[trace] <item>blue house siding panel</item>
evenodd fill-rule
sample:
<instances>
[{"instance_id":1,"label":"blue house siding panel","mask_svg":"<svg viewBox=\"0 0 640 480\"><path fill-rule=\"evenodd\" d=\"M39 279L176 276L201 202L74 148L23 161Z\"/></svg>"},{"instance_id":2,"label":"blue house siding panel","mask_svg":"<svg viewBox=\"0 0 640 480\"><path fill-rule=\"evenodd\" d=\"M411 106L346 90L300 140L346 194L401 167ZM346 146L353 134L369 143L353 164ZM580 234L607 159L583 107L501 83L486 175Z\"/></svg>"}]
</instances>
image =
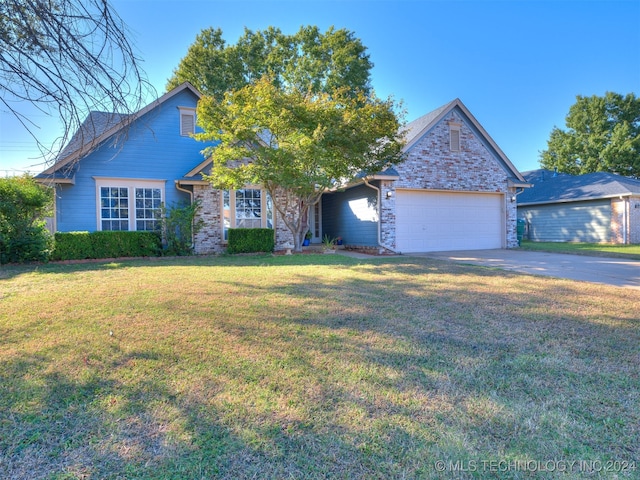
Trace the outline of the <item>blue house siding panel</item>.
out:
<instances>
[{"instance_id":1,"label":"blue house siding panel","mask_svg":"<svg viewBox=\"0 0 640 480\"><path fill-rule=\"evenodd\" d=\"M323 233L333 238L338 236L342 237L345 244L359 246L373 246L378 245L378 217L377 208L378 196L375 190L364 185L361 185L344 191L323 195L322 200Z\"/></svg>"},{"instance_id":2,"label":"blue house siding panel","mask_svg":"<svg viewBox=\"0 0 640 480\"><path fill-rule=\"evenodd\" d=\"M609 199L594 201L518 207L518 218L526 219L528 226L528 238L533 241L566 242L587 242L598 243L611 241L611 204Z\"/></svg>"},{"instance_id":3,"label":"blue house siding panel","mask_svg":"<svg viewBox=\"0 0 640 480\"><path fill-rule=\"evenodd\" d=\"M137 120L126 133L125 141L118 145L113 145L113 140L109 139L89 155L81 160L77 166L74 185L62 185L57 188L57 231L97 230L96 177L120 179L159 180L164 181L165 204L169 205L189 200L189 195L176 189L174 180L182 177L187 172L202 162L204 158L201 152L207 144L180 135L180 112L178 107L196 108L197 98L190 92L185 90L172 97ZM119 186L117 180L112 181L113 186Z\"/></svg>"}]
</instances>

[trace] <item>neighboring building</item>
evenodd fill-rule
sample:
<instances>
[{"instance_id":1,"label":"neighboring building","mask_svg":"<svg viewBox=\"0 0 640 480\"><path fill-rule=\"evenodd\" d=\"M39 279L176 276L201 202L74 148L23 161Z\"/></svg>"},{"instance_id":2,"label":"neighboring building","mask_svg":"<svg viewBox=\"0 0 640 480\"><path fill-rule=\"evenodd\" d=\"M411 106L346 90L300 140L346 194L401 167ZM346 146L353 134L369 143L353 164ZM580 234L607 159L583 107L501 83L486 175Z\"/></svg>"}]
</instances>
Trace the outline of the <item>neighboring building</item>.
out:
<instances>
[{"instance_id":1,"label":"neighboring building","mask_svg":"<svg viewBox=\"0 0 640 480\"><path fill-rule=\"evenodd\" d=\"M378 248L402 252L517 247L515 195L528 184L459 99L407 125L406 161L379 174L361 178L342 189L325 193L320 201L310 209L309 224L315 242L320 242L323 236L342 237L345 244ZM159 205L199 199L201 205L199 217L205 225L195 238L195 253L215 253L225 251L227 229L241 227L269 227L275 230L277 250L292 242L291 234L276 214L271 198L257 185L233 191L214 190L200 175L210 171L211 161L203 158L201 151L207 146L189 136L195 131L195 108L200 95L190 84L185 82L133 116L123 117L93 112L84 124L95 127L95 134L86 134L83 142L79 142L80 131L61 154L60 160L37 177L39 181L56 186L55 227L56 231L133 230L153 230Z\"/></svg>"},{"instance_id":2,"label":"neighboring building","mask_svg":"<svg viewBox=\"0 0 640 480\"><path fill-rule=\"evenodd\" d=\"M548 170L535 170L524 174L525 178L534 186L518 196L518 217L527 221L525 238L535 241L631 244L640 243L640 181L609 173L602 172L580 175L559 174Z\"/></svg>"}]
</instances>

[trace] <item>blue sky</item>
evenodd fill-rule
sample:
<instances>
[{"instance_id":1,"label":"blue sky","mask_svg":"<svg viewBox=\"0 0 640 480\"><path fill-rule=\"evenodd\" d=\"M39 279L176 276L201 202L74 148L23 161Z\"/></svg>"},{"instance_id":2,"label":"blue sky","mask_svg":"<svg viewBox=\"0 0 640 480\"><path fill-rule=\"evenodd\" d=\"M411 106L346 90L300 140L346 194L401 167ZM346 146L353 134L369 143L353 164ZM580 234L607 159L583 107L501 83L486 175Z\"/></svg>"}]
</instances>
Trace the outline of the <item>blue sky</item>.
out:
<instances>
[{"instance_id":1,"label":"blue sky","mask_svg":"<svg viewBox=\"0 0 640 480\"><path fill-rule=\"evenodd\" d=\"M576 96L604 95L606 91L640 94L640 1L636 0L561 0L515 1L411 0L298 0L294 1L194 0L110 0L113 6L132 32L132 41L144 62L143 67L159 94L163 93L166 81L200 31L210 26L221 28L228 43L235 43L246 27L255 31L276 25L285 33L294 33L302 25L317 25L323 32L331 26L351 30L365 45L373 63L372 82L378 96L402 100L410 121L459 97L521 172L537 168L539 156L554 126L564 127L565 117ZM43 169L34 142L4 112L0 112L0 176L27 170L35 174ZM40 115L35 118L44 139L54 140L59 135L57 122Z\"/></svg>"}]
</instances>

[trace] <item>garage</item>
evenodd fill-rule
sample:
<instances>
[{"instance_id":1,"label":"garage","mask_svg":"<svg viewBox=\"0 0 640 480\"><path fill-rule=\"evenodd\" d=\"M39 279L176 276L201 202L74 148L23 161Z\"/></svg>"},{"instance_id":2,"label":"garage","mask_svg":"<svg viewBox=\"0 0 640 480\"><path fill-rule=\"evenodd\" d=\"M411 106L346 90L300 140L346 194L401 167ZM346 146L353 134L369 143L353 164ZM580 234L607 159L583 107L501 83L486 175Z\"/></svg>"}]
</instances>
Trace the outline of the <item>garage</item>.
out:
<instances>
[{"instance_id":1,"label":"garage","mask_svg":"<svg viewBox=\"0 0 640 480\"><path fill-rule=\"evenodd\" d=\"M462 250L503 248L504 231L503 222L503 198L502 194L421 191L415 190L396 190L396 235L397 249L403 253L416 252Z\"/></svg>"},{"instance_id":2,"label":"garage","mask_svg":"<svg viewBox=\"0 0 640 480\"><path fill-rule=\"evenodd\" d=\"M565 242L581 242L606 243L611 241L611 226L612 212L610 199L585 202L561 203L527 206L518 208L518 217L526 220L528 225L527 238L534 241Z\"/></svg>"}]
</instances>

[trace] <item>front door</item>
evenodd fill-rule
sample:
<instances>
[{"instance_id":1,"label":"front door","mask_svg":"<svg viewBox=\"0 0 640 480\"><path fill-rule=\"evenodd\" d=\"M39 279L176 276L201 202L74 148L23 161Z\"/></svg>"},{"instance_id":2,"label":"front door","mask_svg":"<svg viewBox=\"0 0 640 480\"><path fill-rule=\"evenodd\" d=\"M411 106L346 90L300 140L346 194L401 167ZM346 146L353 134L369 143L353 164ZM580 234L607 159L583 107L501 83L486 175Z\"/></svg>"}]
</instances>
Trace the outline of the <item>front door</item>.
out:
<instances>
[{"instance_id":1,"label":"front door","mask_svg":"<svg viewBox=\"0 0 640 480\"><path fill-rule=\"evenodd\" d=\"M322 241L321 220L322 220L321 213L321 201L318 201L315 205L311 205L309 209L309 229L312 233L311 243L319 243Z\"/></svg>"}]
</instances>

